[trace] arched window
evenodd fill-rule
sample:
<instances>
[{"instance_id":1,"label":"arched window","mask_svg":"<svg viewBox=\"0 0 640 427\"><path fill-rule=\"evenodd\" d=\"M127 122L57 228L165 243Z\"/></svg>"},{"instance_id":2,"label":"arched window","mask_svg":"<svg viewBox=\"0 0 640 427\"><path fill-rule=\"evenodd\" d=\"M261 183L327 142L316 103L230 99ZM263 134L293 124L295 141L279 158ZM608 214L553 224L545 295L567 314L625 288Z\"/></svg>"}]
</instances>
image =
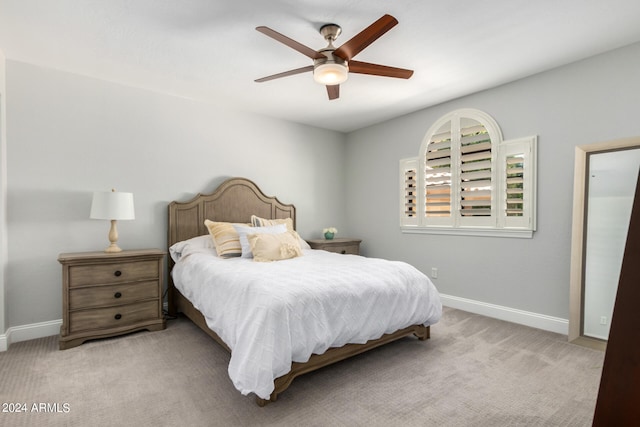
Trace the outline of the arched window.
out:
<instances>
[{"instance_id":1,"label":"arched window","mask_svg":"<svg viewBox=\"0 0 640 427\"><path fill-rule=\"evenodd\" d=\"M400 160L401 200L401 226L403 231L414 232L517 236L530 238L535 228L535 162L536 136L508 141L504 141L499 127L492 117L481 111L461 108L442 117L429 128L420 148L418 157Z\"/></svg>"}]
</instances>

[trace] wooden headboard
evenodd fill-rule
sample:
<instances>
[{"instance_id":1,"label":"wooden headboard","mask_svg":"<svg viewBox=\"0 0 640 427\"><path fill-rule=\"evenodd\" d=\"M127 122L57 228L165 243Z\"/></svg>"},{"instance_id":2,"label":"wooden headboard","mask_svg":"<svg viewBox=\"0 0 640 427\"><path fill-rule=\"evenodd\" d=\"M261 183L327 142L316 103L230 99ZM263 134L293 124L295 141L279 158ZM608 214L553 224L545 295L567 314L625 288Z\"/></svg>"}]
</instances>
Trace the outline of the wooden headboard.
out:
<instances>
[{"instance_id":1,"label":"wooden headboard","mask_svg":"<svg viewBox=\"0 0 640 427\"><path fill-rule=\"evenodd\" d=\"M275 197L266 196L253 182L245 178L230 178L225 181L211 194L197 194L192 200L184 202L174 201L168 205L169 216L168 221L168 247L171 247L174 243L209 233L204 223L205 219L222 222L245 223L250 223L252 214L262 218L273 219L291 218L295 230L295 207L291 204L283 204ZM199 324L188 307L189 303L185 299L181 304L181 297L176 289L170 272L174 265L173 259L168 257L168 299L169 311L170 315L176 315L178 311L186 311L192 314L189 317L206 330L205 324L202 318ZM217 338L224 346L223 342Z\"/></svg>"},{"instance_id":2,"label":"wooden headboard","mask_svg":"<svg viewBox=\"0 0 640 427\"><path fill-rule=\"evenodd\" d=\"M244 178L231 178L224 181L212 194L198 194L192 200L185 202L174 201L169 204L168 233L168 245L194 237L209 234L204 224L205 219L222 222L249 223L252 215L256 215L263 218L276 219L291 218L295 229L295 207L291 204L283 204L275 197L266 196L253 181Z\"/></svg>"}]
</instances>

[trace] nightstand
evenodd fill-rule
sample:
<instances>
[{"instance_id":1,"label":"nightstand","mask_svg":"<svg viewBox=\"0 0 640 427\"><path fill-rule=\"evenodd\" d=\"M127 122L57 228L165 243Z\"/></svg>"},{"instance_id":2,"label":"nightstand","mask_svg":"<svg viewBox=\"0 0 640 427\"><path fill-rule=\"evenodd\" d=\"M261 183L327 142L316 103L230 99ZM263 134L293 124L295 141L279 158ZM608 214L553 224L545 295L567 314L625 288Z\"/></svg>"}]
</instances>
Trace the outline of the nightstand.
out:
<instances>
[{"instance_id":1,"label":"nightstand","mask_svg":"<svg viewBox=\"0 0 640 427\"><path fill-rule=\"evenodd\" d=\"M58 261L62 264L63 282L63 321L60 334L59 345L61 350L77 346L87 340L108 337L145 329L152 331L165 329L165 322L162 311L163 263L165 252L157 249L124 251L117 253L93 252L59 254Z\"/></svg>"},{"instance_id":2,"label":"nightstand","mask_svg":"<svg viewBox=\"0 0 640 427\"><path fill-rule=\"evenodd\" d=\"M342 238L335 238L331 240L321 239L316 239L306 240L312 249L318 249L337 253L358 255L359 251L360 239Z\"/></svg>"}]
</instances>

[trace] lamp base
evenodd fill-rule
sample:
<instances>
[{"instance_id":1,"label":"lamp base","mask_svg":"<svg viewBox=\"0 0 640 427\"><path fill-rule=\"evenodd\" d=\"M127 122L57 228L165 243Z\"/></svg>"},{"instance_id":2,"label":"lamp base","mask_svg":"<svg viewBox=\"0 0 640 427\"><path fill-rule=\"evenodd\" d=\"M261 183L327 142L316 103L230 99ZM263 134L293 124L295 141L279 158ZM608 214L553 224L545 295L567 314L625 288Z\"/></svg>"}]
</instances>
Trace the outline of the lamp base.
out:
<instances>
[{"instance_id":1,"label":"lamp base","mask_svg":"<svg viewBox=\"0 0 640 427\"><path fill-rule=\"evenodd\" d=\"M108 253L112 253L121 252L122 250L117 244L118 237L117 226L117 220L111 220L111 225L108 237L109 237L110 245L104 251Z\"/></svg>"},{"instance_id":2,"label":"lamp base","mask_svg":"<svg viewBox=\"0 0 640 427\"><path fill-rule=\"evenodd\" d=\"M120 252L123 250L115 243L111 243L111 245L104 250L104 252L109 253L115 253Z\"/></svg>"}]
</instances>

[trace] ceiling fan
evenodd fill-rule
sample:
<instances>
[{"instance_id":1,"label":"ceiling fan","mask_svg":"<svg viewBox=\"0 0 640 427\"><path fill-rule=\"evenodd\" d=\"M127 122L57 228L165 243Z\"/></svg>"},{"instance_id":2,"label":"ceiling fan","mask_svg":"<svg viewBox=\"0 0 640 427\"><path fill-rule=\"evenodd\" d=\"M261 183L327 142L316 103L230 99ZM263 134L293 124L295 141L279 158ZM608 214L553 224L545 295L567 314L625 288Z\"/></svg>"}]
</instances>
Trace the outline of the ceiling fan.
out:
<instances>
[{"instance_id":1,"label":"ceiling fan","mask_svg":"<svg viewBox=\"0 0 640 427\"><path fill-rule=\"evenodd\" d=\"M316 51L265 26L260 26L255 29L314 60L312 65L287 71L255 80L257 82L262 82L306 72L313 71L315 81L326 86L329 100L338 99L340 84L347 80L349 72L355 73L408 79L414 74L411 70L352 60L355 56L396 25L399 23L393 16L386 14L338 48L334 47L333 43L342 31L340 26L333 24L327 24L320 27L320 32L328 43L327 47Z\"/></svg>"}]
</instances>

